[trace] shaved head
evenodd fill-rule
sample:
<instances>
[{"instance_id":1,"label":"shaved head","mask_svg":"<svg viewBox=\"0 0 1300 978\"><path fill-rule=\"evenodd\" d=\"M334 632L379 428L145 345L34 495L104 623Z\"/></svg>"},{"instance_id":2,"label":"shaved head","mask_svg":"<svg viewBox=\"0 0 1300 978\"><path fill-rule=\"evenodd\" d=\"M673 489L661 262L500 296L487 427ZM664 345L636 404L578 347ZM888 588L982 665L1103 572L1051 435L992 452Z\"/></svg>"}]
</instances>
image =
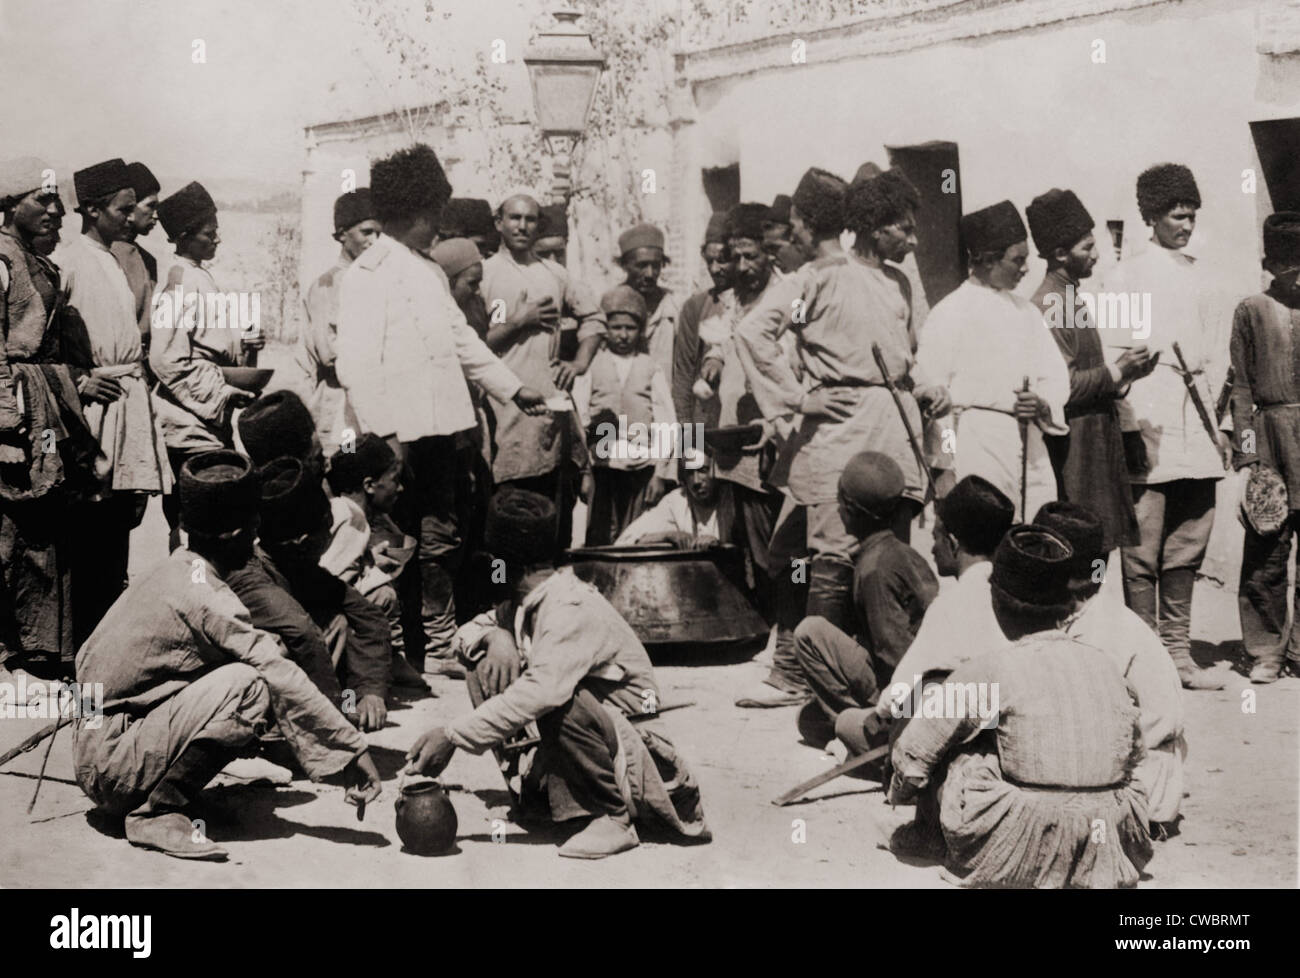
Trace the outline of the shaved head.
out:
<instances>
[{"instance_id":1,"label":"shaved head","mask_svg":"<svg viewBox=\"0 0 1300 978\"><path fill-rule=\"evenodd\" d=\"M498 209L498 217L511 210L517 205L527 207L532 213L540 215L540 204L536 199L527 194L515 194L503 200Z\"/></svg>"},{"instance_id":2,"label":"shaved head","mask_svg":"<svg viewBox=\"0 0 1300 978\"><path fill-rule=\"evenodd\" d=\"M539 227L540 206L534 198L526 194L515 194L505 199L499 207L495 223L504 245L517 259L522 260L530 251L536 239Z\"/></svg>"}]
</instances>

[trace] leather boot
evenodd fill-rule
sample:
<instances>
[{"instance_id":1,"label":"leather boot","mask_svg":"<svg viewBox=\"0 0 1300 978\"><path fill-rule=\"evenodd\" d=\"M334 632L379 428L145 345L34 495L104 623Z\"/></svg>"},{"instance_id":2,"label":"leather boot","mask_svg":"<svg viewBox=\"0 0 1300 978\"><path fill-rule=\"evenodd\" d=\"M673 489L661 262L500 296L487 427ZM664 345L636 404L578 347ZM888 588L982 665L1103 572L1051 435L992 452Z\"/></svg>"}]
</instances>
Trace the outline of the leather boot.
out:
<instances>
[{"instance_id":1,"label":"leather boot","mask_svg":"<svg viewBox=\"0 0 1300 978\"><path fill-rule=\"evenodd\" d=\"M821 616L849 636L857 632L853 622L852 597L853 565L842 559L819 557L812 560L809 578L809 590L806 611L807 616Z\"/></svg>"},{"instance_id":2,"label":"leather boot","mask_svg":"<svg viewBox=\"0 0 1300 978\"><path fill-rule=\"evenodd\" d=\"M1195 570L1191 568L1178 568L1162 572L1160 578L1159 597L1160 611L1159 634L1174 661L1183 687L1198 690L1218 690L1224 688L1224 683L1196 664L1190 653L1190 626Z\"/></svg>"},{"instance_id":3,"label":"leather boot","mask_svg":"<svg viewBox=\"0 0 1300 978\"><path fill-rule=\"evenodd\" d=\"M151 792L144 804L125 818L125 832L127 839L134 845L159 851L178 858L210 860L224 860L228 854L226 850L203 837L184 812L192 806L206 786L237 754L236 749L209 741L197 740L190 744L172 764Z\"/></svg>"}]
</instances>

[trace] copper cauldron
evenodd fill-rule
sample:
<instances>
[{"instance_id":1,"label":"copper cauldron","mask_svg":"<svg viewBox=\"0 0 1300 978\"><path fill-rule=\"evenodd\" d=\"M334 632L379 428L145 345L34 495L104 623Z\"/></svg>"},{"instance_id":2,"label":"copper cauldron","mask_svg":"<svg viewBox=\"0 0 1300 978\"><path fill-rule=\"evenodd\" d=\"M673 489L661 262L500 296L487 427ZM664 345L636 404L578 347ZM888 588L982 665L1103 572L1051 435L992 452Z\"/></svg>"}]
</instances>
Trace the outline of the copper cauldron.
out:
<instances>
[{"instance_id":1,"label":"copper cauldron","mask_svg":"<svg viewBox=\"0 0 1300 978\"><path fill-rule=\"evenodd\" d=\"M701 550L681 550L653 545L578 548L568 552L576 576L593 584L624 617L645 646L749 643L766 637L769 628L737 584L743 581L743 555L737 546L720 545Z\"/></svg>"}]
</instances>

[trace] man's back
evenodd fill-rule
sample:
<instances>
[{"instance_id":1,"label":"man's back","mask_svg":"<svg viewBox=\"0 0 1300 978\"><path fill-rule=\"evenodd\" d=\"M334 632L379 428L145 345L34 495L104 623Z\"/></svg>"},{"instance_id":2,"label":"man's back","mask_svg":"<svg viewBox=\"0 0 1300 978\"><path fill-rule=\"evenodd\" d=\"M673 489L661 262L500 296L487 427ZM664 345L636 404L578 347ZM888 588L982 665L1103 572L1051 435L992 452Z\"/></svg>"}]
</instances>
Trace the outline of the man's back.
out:
<instances>
[{"instance_id":1,"label":"man's back","mask_svg":"<svg viewBox=\"0 0 1300 978\"><path fill-rule=\"evenodd\" d=\"M912 643L928 608L938 594L938 582L925 560L916 550L901 541L888 528L872 534L863 540L854 566L853 595L860 641L891 672Z\"/></svg>"}]
</instances>

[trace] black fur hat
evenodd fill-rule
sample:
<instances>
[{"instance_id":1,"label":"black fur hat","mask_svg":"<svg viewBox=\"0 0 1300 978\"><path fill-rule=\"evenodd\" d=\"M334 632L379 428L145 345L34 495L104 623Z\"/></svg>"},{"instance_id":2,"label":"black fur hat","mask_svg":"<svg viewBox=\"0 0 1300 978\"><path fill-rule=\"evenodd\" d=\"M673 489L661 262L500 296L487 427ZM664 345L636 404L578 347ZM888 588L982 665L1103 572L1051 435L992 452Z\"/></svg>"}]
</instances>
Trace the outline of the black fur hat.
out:
<instances>
[{"instance_id":1,"label":"black fur hat","mask_svg":"<svg viewBox=\"0 0 1300 978\"><path fill-rule=\"evenodd\" d=\"M725 236L728 241L732 239L747 239L762 243L763 238L763 228L769 214L769 207L760 203L738 203L727 214Z\"/></svg>"},{"instance_id":2,"label":"black fur hat","mask_svg":"<svg viewBox=\"0 0 1300 978\"><path fill-rule=\"evenodd\" d=\"M1092 511L1076 503L1058 500L1045 503L1034 517L1033 525L1044 527L1054 532L1068 543L1074 552L1072 577L1088 577L1091 573L1093 560L1105 560L1104 527Z\"/></svg>"},{"instance_id":3,"label":"black fur hat","mask_svg":"<svg viewBox=\"0 0 1300 978\"><path fill-rule=\"evenodd\" d=\"M179 473L180 525L186 532L214 536L220 536L256 526L259 509L260 479L249 460L233 451L225 449L198 454L185 462Z\"/></svg>"},{"instance_id":4,"label":"black fur hat","mask_svg":"<svg viewBox=\"0 0 1300 978\"><path fill-rule=\"evenodd\" d=\"M960 223L961 240L969 255L973 257L993 253L1001 253L1013 245L1028 238L1027 231L1018 211L1011 201L1006 200L963 216Z\"/></svg>"},{"instance_id":5,"label":"black fur hat","mask_svg":"<svg viewBox=\"0 0 1300 978\"><path fill-rule=\"evenodd\" d=\"M1068 606L1071 600L1069 585L1074 553L1069 544L1054 531L1041 526L1022 524L1012 528L1003 538L994 555L990 584L1022 606L1043 607Z\"/></svg>"},{"instance_id":6,"label":"black fur hat","mask_svg":"<svg viewBox=\"0 0 1300 978\"><path fill-rule=\"evenodd\" d=\"M240 414L238 425L239 436L246 452L255 465L261 466L281 456L290 456L304 460L311 454L315 423L309 410L298 395L292 391L285 389L262 396Z\"/></svg>"},{"instance_id":7,"label":"black fur hat","mask_svg":"<svg viewBox=\"0 0 1300 978\"><path fill-rule=\"evenodd\" d=\"M375 216L382 222L408 219L424 211L441 211L451 196L452 188L433 149L425 144L417 144L371 163L370 186Z\"/></svg>"},{"instance_id":8,"label":"black fur hat","mask_svg":"<svg viewBox=\"0 0 1300 978\"><path fill-rule=\"evenodd\" d=\"M286 542L316 531L330 524L330 504L319 479L296 458L284 457L275 459L258 470L262 480L260 504L261 523L259 532L260 540L274 544Z\"/></svg>"},{"instance_id":9,"label":"black fur hat","mask_svg":"<svg viewBox=\"0 0 1300 978\"><path fill-rule=\"evenodd\" d=\"M364 221L375 218L369 188L360 188L337 197L333 209L333 219L336 234L347 230Z\"/></svg>"},{"instance_id":10,"label":"black fur hat","mask_svg":"<svg viewBox=\"0 0 1300 978\"><path fill-rule=\"evenodd\" d=\"M557 514L553 502L545 496L524 490L504 489L496 493L489 504L484 535L484 547L487 552L513 566L524 567L550 562L556 555Z\"/></svg>"},{"instance_id":11,"label":"black fur hat","mask_svg":"<svg viewBox=\"0 0 1300 978\"><path fill-rule=\"evenodd\" d=\"M1026 209L1026 218L1040 257L1049 258L1057 247L1071 248L1094 228L1095 222L1073 191L1054 188L1033 199Z\"/></svg>"},{"instance_id":12,"label":"black fur hat","mask_svg":"<svg viewBox=\"0 0 1300 978\"><path fill-rule=\"evenodd\" d=\"M791 198L792 206L797 208L806 225L816 234L832 234L844 229L845 201L848 185L843 179L828 171L814 167L805 172Z\"/></svg>"},{"instance_id":13,"label":"black fur hat","mask_svg":"<svg viewBox=\"0 0 1300 978\"><path fill-rule=\"evenodd\" d=\"M1158 218L1180 204L1188 204L1195 208L1201 207L1201 200L1196 182L1190 169L1184 165L1172 163L1164 163L1151 166L1137 178L1136 193L1139 210L1144 220L1150 220Z\"/></svg>"},{"instance_id":14,"label":"black fur hat","mask_svg":"<svg viewBox=\"0 0 1300 978\"><path fill-rule=\"evenodd\" d=\"M1263 227L1263 249L1266 258L1275 261L1295 264L1300 262L1300 212L1286 211L1272 214L1265 221Z\"/></svg>"},{"instance_id":15,"label":"black fur hat","mask_svg":"<svg viewBox=\"0 0 1300 978\"><path fill-rule=\"evenodd\" d=\"M990 482L979 476L972 475L963 478L935 505L945 528L971 553L991 556L1014 522L1014 505L1009 498Z\"/></svg>"},{"instance_id":16,"label":"black fur hat","mask_svg":"<svg viewBox=\"0 0 1300 978\"><path fill-rule=\"evenodd\" d=\"M910 211L914 211L920 206L920 195L916 188L901 171L892 168L876 176L854 181L849 187L846 200L846 226L858 234L868 234L872 231L900 220Z\"/></svg>"},{"instance_id":17,"label":"black fur hat","mask_svg":"<svg viewBox=\"0 0 1300 978\"><path fill-rule=\"evenodd\" d=\"M185 234L193 230L217 213L216 203L206 189L199 182L191 182L159 203L156 212L159 220L171 241L177 241Z\"/></svg>"}]
</instances>

